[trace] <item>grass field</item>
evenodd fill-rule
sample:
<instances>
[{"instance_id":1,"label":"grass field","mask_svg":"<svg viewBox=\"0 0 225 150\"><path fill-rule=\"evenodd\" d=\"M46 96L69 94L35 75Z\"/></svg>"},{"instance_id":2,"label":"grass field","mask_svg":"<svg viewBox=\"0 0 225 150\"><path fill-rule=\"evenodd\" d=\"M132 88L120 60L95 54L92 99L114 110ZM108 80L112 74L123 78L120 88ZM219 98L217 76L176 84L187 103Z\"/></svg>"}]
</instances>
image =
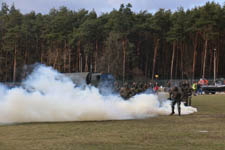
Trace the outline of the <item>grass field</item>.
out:
<instances>
[{"instance_id":1,"label":"grass field","mask_svg":"<svg viewBox=\"0 0 225 150\"><path fill-rule=\"evenodd\" d=\"M197 96L193 97L193 106L197 108L198 112L194 114L185 116L161 116L140 120L112 121L94 122L76 122L54 123L32 123L8 125L0 126L0 150L81 150L79 149L88 150L113 150L111 149L131 150L141 149L152 150L225 150L225 95L211 95Z\"/></svg>"}]
</instances>

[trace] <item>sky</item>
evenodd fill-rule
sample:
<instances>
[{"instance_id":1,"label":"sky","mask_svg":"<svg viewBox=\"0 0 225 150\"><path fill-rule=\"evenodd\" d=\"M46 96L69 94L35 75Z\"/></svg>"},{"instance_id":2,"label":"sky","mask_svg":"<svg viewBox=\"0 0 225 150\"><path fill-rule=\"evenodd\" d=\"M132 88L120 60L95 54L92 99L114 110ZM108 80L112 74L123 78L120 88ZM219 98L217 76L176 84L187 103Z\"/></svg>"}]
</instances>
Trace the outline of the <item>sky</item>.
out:
<instances>
[{"instance_id":1,"label":"sky","mask_svg":"<svg viewBox=\"0 0 225 150\"><path fill-rule=\"evenodd\" d=\"M87 10L93 10L93 9L98 13L96 14L101 15L101 13L110 12L115 8L115 9L119 9L120 5L120 4L125 3L123 4L131 3L133 7L132 6L132 11L137 12L137 13L141 11L146 10L152 13L156 12L159 8L169 9L173 11L180 7L182 7L185 9L194 8L192 7L204 5L207 1L213 1L222 5L224 5L225 1L223 0L0 0L1 3L5 2L9 5L13 4L14 3L17 9L18 9L23 13L28 13L32 11L34 11L37 13L47 14L51 8L55 8L57 9L61 6L65 6L70 9L76 11L80 9L84 8Z\"/></svg>"}]
</instances>

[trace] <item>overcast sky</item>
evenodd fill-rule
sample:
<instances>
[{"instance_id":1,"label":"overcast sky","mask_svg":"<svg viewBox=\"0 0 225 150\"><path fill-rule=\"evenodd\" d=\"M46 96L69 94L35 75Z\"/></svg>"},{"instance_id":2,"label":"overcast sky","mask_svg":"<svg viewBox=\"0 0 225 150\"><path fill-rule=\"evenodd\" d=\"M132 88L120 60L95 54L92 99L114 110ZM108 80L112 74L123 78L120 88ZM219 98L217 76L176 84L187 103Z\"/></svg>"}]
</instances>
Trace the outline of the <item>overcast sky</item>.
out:
<instances>
[{"instance_id":1,"label":"overcast sky","mask_svg":"<svg viewBox=\"0 0 225 150\"><path fill-rule=\"evenodd\" d=\"M179 7L184 7L185 9L203 5L208 1L213 1L213 0L0 0L0 2L6 2L9 6L13 3L15 4L16 8L20 10L23 13L28 13L34 10L35 12L48 13L51 8L55 8L57 9L61 6L65 6L70 9L73 10L78 10L84 8L88 10L90 10L94 9L99 15L103 12L109 12L113 10L113 8L117 9L119 8L121 3L128 4L126 3L131 3L133 7L132 8L133 11L138 12L142 10L146 10L149 12L154 12L161 8L175 10ZM224 6L224 0L214 0L214 3L215 2L219 3Z\"/></svg>"}]
</instances>

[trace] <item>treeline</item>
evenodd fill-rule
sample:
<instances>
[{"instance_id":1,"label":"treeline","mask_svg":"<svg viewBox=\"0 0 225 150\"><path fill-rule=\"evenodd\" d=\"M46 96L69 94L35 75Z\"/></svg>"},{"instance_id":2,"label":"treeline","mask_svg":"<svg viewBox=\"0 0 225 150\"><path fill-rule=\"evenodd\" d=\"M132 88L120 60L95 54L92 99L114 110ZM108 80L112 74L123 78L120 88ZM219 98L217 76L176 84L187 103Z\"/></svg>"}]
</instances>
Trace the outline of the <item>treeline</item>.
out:
<instances>
[{"instance_id":1,"label":"treeline","mask_svg":"<svg viewBox=\"0 0 225 150\"><path fill-rule=\"evenodd\" d=\"M215 50L216 72L217 77L225 77L225 71L225 7L213 2L208 2L203 6L184 11L183 7L172 13L170 10L159 9L156 13L152 14L146 11L142 11L138 13L133 12L131 4L121 5L119 10L113 10L109 13L102 14L98 17L95 11L89 11L82 9L77 11L69 10L65 7L58 9L51 9L49 13L45 15L39 13L31 12L27 14L23 14L13 5L9 7L6 3L2 3L0 14L0 81L17 81L24 65L33 64L37 62L52 66L61 72L79 72L83 71L104 72L109 72L114 74L118 79L127 80L138 78L154 79L157 73L160 79L199 78L201 77L212 78L214 66L214 52Z\"/></svg>"}]
</instances>

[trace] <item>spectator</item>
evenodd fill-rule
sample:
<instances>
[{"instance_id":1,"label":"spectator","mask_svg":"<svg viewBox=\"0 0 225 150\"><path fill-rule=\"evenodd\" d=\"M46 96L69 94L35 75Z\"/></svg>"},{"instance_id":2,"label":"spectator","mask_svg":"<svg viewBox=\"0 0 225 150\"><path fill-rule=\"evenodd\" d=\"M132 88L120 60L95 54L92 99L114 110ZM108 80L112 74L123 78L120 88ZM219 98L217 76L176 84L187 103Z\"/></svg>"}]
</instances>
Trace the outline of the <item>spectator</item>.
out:
<instances>
[{"instance_id":1,"label":"spectator","mask_svg":"<svg viewBox=\"0 0 225 150\"><path fill-rule=\"evenodd\" d=\"M198 94L199 92L202 96L202 86L205 84L203 79L201 78L198 83L197 88Z\"/></svg>"},{"instance_id":2,"label":"spectator","mask_svg":"<svg viewBox=\"0 0 225 150\"><path fill-rule=\"evenodd\" d=\"M204 80L201 78L198 83L200 86L204 85Z\"/></svg>"},{"instance_id":3,"label":"spectator","mask_svg":"<svg viewBox=\"0 0 225 150\"><path fill-rule=\"evenodd\" d=\"M208 80L206 79L204 79L204 85L208 85Z\"/></svg>"},{"instance_id":4,"label":"spectator","mask_svg":"<svg viewBox=\"0 0 225 150\"><path fill-rule=\"evenodd\" d=\"M154 90L155 93L158 93L159 87L157 83L156 83L153 90Z\"/></svg>"},{"instance_id":5,"label":"spectator","mask_svg":"<svg viewBox=\"0 0 225 150\"><path fill-rule=\"evenodd\" d=\"M195 81L192 86L194 96L196 96L197 90L197 83Z\"/></svg>"},{"instance_id":6,"label":"spectator","mask_svg":"<svg viewBox=\"0 0 225 150\"><path fill-rule=\"evenodd\" d=\"M197 87L197 94L201 94L202 96L202 91L201 86L198 82Z\"/></svg>"}]
</instances>

